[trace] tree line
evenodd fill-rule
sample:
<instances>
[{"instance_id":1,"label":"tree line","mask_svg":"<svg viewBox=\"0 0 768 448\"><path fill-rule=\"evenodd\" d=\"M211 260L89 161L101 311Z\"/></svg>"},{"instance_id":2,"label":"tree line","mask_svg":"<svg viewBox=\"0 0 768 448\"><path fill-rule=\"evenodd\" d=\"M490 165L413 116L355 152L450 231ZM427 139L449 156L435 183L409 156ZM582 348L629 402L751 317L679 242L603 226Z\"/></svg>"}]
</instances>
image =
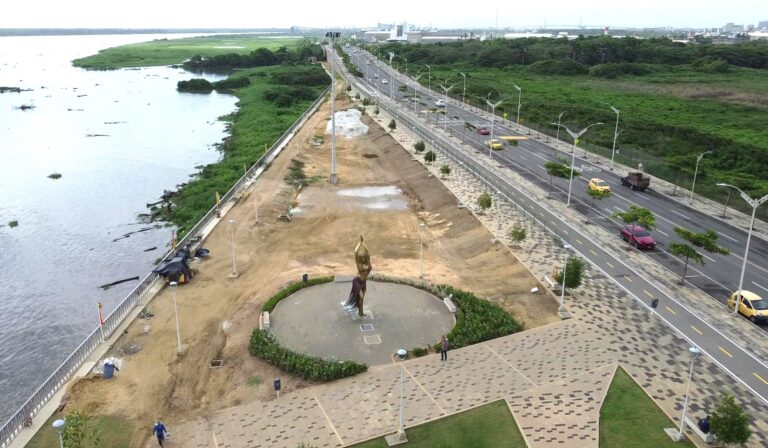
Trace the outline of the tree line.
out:
<instances>
[{"instance_id":1,"label":"tree line","mask_svg":"<svg viewBox=\"0 0 768 448\"><path fill-rule=\"evenodd\" d=\"M265 48L259 48L247 54L231 53L211 56L195 55L183 64L184 68L190 70L214 70L240 68L248 68L279 65L284 63L307 62L311 57L319 61L325 60L325 55L321 46L315 45L308 41L303 41L294 51L282 46L275 51Z\"/></svg>"}]
</instances>

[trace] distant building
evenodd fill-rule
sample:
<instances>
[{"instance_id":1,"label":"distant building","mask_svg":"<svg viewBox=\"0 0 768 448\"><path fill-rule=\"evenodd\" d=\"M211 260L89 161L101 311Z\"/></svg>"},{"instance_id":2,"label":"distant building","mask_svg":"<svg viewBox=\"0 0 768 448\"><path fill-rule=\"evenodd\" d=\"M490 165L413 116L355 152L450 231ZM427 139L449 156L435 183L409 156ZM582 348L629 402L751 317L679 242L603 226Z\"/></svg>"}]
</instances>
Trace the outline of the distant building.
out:
<instances>
[{"instance_id":1,"label":"distant building","mask_svg":"<svg viewBox=\"0 0 768 448\"><path fill-rule=\"evenodd\" d=\"M760 21L758 24L757 29L762 30L768 30L768 20L764 20L766 21Z\"/></svg>"},{"instance_id":2,"label":"distant building","mask_svg":"<svg viewBox=\"0 0 768 448\"><path fill-rule=\"evenodd\" d=\"M768 31L757 31L753 32L749 32L748 36L750 40L768 40Z\"/></svg>"},{"instance_id":3,"label":"distant building","mask_svg":"<svg viewBox=\"0 0 768 448\"><path fill-rule=\"evenodd\" d=\"M744 27L745 26L732 23L728 23L724 26L723 31L725 33L741 33L744 31Z\"/></svg>"}]
</instances>

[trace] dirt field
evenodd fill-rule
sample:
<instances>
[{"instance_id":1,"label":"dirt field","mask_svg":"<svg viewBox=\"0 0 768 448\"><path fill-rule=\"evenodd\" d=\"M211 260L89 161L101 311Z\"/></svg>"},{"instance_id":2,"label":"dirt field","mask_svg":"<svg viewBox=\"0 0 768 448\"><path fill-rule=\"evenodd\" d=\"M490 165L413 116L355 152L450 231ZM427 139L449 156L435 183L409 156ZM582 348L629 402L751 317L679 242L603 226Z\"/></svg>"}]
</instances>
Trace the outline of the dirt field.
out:
<instances>
[{"instance_id":1,"label":"dirt field","mask_svg":"<svg viewBox=\"0 0 768 448\"><path fill-rule=\"evenodd\" d=\"M185 354L177 358L172 294L166 287L149 306L155 317L149 320L137 320L114 346L140 344L143 350L124 359L123 369L110 382L97 378L82 380L71 389L68 409L85 408L95 413L123 415L135 421L137 429L132 446L148 446L153 419L163 417L172 433L174 422L251 400L268 400L272 398L271 380L280 374L285 393L310 384L282 373L248 354L247 345L252 328L257 327L261 303L287 283L299 280L302 275L351 275L354 271L353 251L359 235L365 235L375 273L417 279L419 271L419 222L425 222L424 269L426 279L434 283L448 283L500 303L530 328L557 320L555 302L545 296L530 296L529 290L538 283L504 245L492 242L492 235L465 209L458 209L455 197L392 139L381 127L364 117L370 128L368 135L350 139L337 137L337 167L339 186L327 183L330 171L330 136L319 147L309 143L315 135L323 135L331 105L326 103L224 219L234 219L239 277L230 280L231 262L229 227L223 221L204 242L212 256L194 266L200 272L189 284L178 287L177 299ZM367 185L396 185L409 197L409 210L373 210L362 208L343 211L335 189ZM323 179L305 188L323 190L307 196L318 198L316 204L295 204L306 209L290 223L276 219L296 197L296 190L283 180L292 159L304 161L306 175ZM211 359L224 359L223 368L209 369ZM255 206L258 202L259 224L255 224ZM337 100L338 111L350 107ZM145 324L151 327L144 335ZM228 331L222 329L226 320Z\"/></svg>"}]
</instances>

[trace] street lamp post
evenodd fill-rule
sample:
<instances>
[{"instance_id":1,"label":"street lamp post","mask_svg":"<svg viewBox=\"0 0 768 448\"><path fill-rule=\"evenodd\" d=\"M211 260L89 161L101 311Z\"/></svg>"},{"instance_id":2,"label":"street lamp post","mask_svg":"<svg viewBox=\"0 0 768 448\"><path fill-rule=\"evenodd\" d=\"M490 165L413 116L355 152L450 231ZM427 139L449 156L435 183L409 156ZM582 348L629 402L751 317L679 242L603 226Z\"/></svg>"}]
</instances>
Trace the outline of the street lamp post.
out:
<instances>
[{"instance_id":1,"label":"street lamp post","mask_svg":"<svg viewBox=\"0 0 768 448\"><path fill-rule=\"evenodd\" d=\"M447 130L448 110L448 106L447 95L450 90L455 86L453 85L449 86L451 87L446 87L444 81L443 85L440 86L444 93L445 111L444 130Z\"/></svg>"},{"instance_id":2,"label":"street lamp post","mask_svg":"<svg viewBox=\"0 0 768 448\"><path fill-rule=\"evenodd\" d=\"M400 349L396 352L400 361L400 405L398 437L401 441L406 439L406 435L404 431L404 373L403 362L408 352L404 349Z\"/></svg>"},{"instance_id":3,"label":"street lamp post","mask_svg":"<svg viewBox=\"0 0 768 448\"><path fill-rule=\"evenodd\" d=\"M414 111L416 111L417 104L418 100L417 91L417 86L419 85L418 80L424 75L421 73L417 73L417 75L413 78L415 82L413 88L414 88L414 92L413 103Z\"/></svg>"},{"instance_id":4,"label":"street lamp post","mask_svg":"<svg viewBox=\"0 0 768 448\"><path fill-rule=\"evenodd\" d=\"M518 92L518 100L517 115L516 122L518 131L518 133L520 128L519 124L520 120L521 98L521 95L522 91L520 87L515 84L513 84L514 88L519 91Z\"/></svg>"},{"instance_id":5,"label":"street lamp post","mask_svg":"<svg viewBox=\"0 0 768 448\"><path fill-rule=\"evenodd\" d=\"M620 112L620 110L616 108L609 104L609 106L616 115L616 120L614 136L613 142L611 162L610 165L610 169L613 170L614 164L614 160L616 145L618 134L618 127Z\"/></svg>"},{"instance_id":6,"label":"street lamp post","mask_svg":"<svg viewBox=\"0 0 768 448\"><path fill-rule=\"evenodd\" d=\"M54 421L52 425L54 429L58 435L60 444L60 448L64 448L63 434L66 426L66 421L63 419L58 419Z\"/></svg>"},{"instance_id":7,"label":"street lamp post","mask_svg":"<svg viewBox=\"0 0 768 448\"><path fill-rule=\"evenodd\" d=\"M232 271L230 275L229 274L230 278L235 278L239 276L236 263L236 255L234 235L234 229L235 221L231 219L228 222L230 229L231 242L232 260Z\"/></svg>"},{"instance_id":8,"label":"street lamp post","mask_svg":"<svg viewBox=\"0 0 768 448\"><path fill-rule=\"evenodd\" d=\"M486 103L492 108L492 113L491 132L489 142L489 158L492 158L492 142L494 135L495 112L495 108L501 104L505 99L502 99L495 103L492 103L486 99Z\"/></svg>"},{"instance_id":9,"label":"street lamp post","mask_svg":"<svg viewBox=\"0 0 768 448\"><path fill-rule=\"evenodd\" d=\"M331 87L331 113L332 135L332 161L330 180L329 178L330 183L335 185L337 183L336 162L335 119L335 75L333 57L331 57L330 66L331 64L331 76L332 80ZM341 36L339 32L327 32L326 37L331 39L331 45L330 54L333 55L335 48L335 39Z\"/></svg>"},{"instance_id":10,"label":"street lamp post","mask_svg":"<svg viewBox=\"0 0 768 448\"><path fill-rule=\"evenodd\" d=\"M463 84L462 99L462 103L465 104L466 86L466 74L462 72L458 71L455 71L463 77Z\"/></svg>"},{"instance_id":11,"label":"street lamp post","mask_svg":"<svg viewBox=\"0 0 768 448\"><path fill-rule=\"evenodd\" d=\"M682 412L680 425L680 429L677 435L677 441L682 441L684 438L685 423L685 419L689 397L690 385L691 383L693 370L696 358L700 355L701 351L699 348L694 346L689 348L689 352L691 353L692 357L691 363L684 402Z\"/></svg>"},{"instance_id":12,"label":"street lamp post","mask_svg":"<svg viewBox=\"0 0 768 448\"><path fill-rule=\"evenodd\" d=\"M716 183L717 186L733 188L739 192L741 196L753 209L743 259L738 288L738 295L735 303L733 315L737 315L742 299L743 292L742 294L743 283L747 261L749 250L752 232L754 225L756 210L764 203L768 200L768 194L758 199L753 199L740 189L732 185L723 183Z\"/></svg>"},{"instance_id":13,"label":"street lamp post","mask_svg":"<svg viewBox=\"0 0 768 448\"><path fill-rule=\"evenodd\" d=\"M566 270L570 252L569 253L571 246L566 243L563 247L566 251L566 255L563 269L562 274L562 278L561 295L559 308L557 313L561 314L565 312L564 303L565 282L566 278Z\"/></svg>"},{"instance_id":14,"label":"street lamp post","mask_svg":"<svg viewBox=\"0 0 768 448\"><path fill-rule=\"evenodd\" d=\"M431 66L427 64L423 64L428 68L428 88L431 92Z\"/></svg>"},{"instance_id":15,"label":"street lamp post","mask_svg":"<svg viewBox=\"0 0 768 448\"><path fill-rule=\"evenodd\" d=\"M423 233L425 229L425 224L420 222L419 226L420 244L420 274L419 278L423 278Z\"/></svg>"},{"instance_id":16,"label":"street lamp post","mask_svg":"<svg viewBox=\"0 0 768 448\"><path fill-rule=\"evenodd\" d=\"M690 204L693 204L693 197L696 180L698 169L699 163L706 154L712 153L712 151L706 151L706 152L699 154L697 157L694 175L691 191L690 198Z\"/></svg>"},{"instance_id":17,"label":"street lamp post","mask_svg":"<svg viewBox=\"0 0 768 448\"><path fill-rule=\"evenodd\" d=\"M572 158L570 174L568 194L567 202L566 206L570 205L571 194L574 169L575 159L575 149L576 143L579 137L586 133L590 127L597 125L602 125L602 122L600 122L591 124L585 128L580 131L576 133L572 131L567 127L563 125L562 126L571 136L573 139L572 154Z\"/></svg>"},{"instance_id":18,"label":"street lamp post","mask_svg":"<svg viewBox=\"0 0 768 448\"><path fill-rule=\"evenodd\" d=\"M170 286L172 291L173 305L174 303L175 319L176 324L177 342L178 345L177 350L177 354L181 354L183 351L182 347L182 343L180 333L180 327L178 314L178 310L176 298L176 292L177 282L170 282Z\"/></svg>"},{"instance_id":19,"label":"street lamp post","mask_svg":"<svg viewBox=\"0 0 768 448\"><path fill-rule=\"evenodd\" d=\"M558 115L556 141L559 141L559 133L561 125L561 118L564 114L566 112L562 112Z\"/></svg>"}]
</instances>

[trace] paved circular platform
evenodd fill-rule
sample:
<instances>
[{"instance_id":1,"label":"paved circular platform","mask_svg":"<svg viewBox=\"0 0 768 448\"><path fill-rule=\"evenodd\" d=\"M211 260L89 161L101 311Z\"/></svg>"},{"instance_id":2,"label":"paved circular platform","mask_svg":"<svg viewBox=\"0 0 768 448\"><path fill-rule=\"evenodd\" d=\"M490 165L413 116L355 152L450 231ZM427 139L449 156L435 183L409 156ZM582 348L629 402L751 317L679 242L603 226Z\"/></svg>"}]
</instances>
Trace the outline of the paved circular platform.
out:
<instances>
[{"instance_id":1,"label":"paved circular platform","mask_svg":"<svg viewBox=\"0 0 768 448\"><path fill-rule=\"evenodd\" d=\"M368 280L365 307L366 317L359 317L356 311L352 313L345 312L340 303L346 300L351 290L351 280L332 282L303 289L282 300L270 316L271 331L282 345L299 352L317 355L326 358L333 357L340 360L352 360L370 365L390 363L393 355L400 347L410 350L416 347L425 347L439 341L441 336L449 332L455 324L455 318L440 299L424 291L408 286Z\"/></svg>"}]
</instances>

